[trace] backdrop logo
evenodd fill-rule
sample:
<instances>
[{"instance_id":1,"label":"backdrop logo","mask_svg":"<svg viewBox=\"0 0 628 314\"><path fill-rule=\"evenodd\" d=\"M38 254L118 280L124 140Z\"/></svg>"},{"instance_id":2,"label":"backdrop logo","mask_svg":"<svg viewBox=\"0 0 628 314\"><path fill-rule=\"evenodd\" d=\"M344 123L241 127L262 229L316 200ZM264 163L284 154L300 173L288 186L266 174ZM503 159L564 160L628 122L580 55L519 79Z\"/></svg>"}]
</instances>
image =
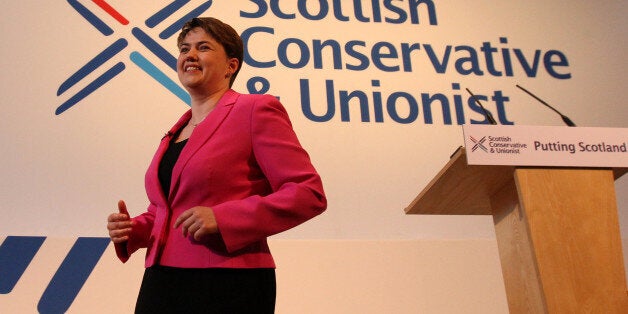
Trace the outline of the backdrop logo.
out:
<instances>
[{"instance_id":1,"label":"backdrop logo","mask_svg":"<svg viewBox=\"0 0 628 314\"><path fill-rule=\"evenodd\" d=\"M72 304L101 257L110 242L110 238L98 237L100 238L79 237L74 244L53 276L38 302L37 308L39 313L65 313ZM46 237L7 236L0 246L0 294L9 294L14 288L45 241Z\"/></svg>"},{"instance_id":2,"label":"backdrop logo","mask_svg":"<svg viewBox=\"0 0 628 314\"><path fill-rule=\"evenodd\" d=\"M472 136L469 137L474 144L472 148L472 152L475 152L478 148L484 151L484 152L488 152L488 150L486 146L484 144L486 141L486 136L483 137L479 140L476 139Z\"/></svg>"},{"instance_id":3,"label":"backdrop logo","mask_svg":"<svg viewBox=\"0 0 628 314\"><path fill-rule=\"evenodd\" d=\"M120 37L84 65L61 84L58 89L57 96L64 94L68 90L111 59L122 52L129 44L128 39ZM190 95L176 83L169 78L162 70L137 51L131 51L130 60L144 71L149 76L190 106ZM96 90L124 71L126 67L125 62L118 62L56 108L55 114L59 115L84 99ZM131 31L132 36L164 63L165 67L176 72L176 66L177 58L171 54L160 44L138 27L133 27ZM93 12L76 0L68 0L69 4L94 27L104 36L110 36L114 34L114 30ZM211 0L203 3L186 14L182 15L177 21L163 29L159 35L160 40L165 40L176 34L187 20L197 17L207 10L212 4ZM175 0L145 20L145 25L151 29L157 27L166 19L170 17L191 0ZM126 17L115 9L104 0L91 0L107 14L123 25L128 25L129 21ZM98 14L104 14L100 10Z\"/></svg>"}]
</instances>

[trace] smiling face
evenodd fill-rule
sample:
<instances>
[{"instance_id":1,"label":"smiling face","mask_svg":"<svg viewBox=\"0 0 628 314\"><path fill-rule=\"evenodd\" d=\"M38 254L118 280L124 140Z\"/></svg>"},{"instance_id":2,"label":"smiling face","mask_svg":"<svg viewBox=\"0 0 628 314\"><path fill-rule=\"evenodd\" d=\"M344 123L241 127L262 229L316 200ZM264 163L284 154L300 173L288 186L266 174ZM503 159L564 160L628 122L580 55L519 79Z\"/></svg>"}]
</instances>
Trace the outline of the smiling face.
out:
<instances>
[{"instance_id":1,"label":"smiling face","mask_svg":"<svg viewBox=\"0 0 628 314\"><path fill-rule=\"evenodd\" d=\"M208 34L201 27L197 27L190 30L179 45L179 55L177 63L177 69L179 80L190 93L213 93L229 89L229 82L231 77L238 67L239 62L237 58L228 58L223 46Z\"/></svg>"}]
</instances>

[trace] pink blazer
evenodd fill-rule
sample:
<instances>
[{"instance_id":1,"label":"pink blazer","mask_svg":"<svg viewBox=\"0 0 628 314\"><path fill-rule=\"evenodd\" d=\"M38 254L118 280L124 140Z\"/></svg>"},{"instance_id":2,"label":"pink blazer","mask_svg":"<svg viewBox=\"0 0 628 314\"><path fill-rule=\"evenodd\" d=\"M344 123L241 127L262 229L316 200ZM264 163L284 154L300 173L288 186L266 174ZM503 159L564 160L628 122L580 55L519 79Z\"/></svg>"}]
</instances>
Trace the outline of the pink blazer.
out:
<instances>
[{"instance_id":1,"label":"pink blazer","mask_svg":"<svg viewBox=\"0 0 628 314\"><path fill-rule=\"evenodd\" d=\"M132 219L135 223L129 241L116 245L117 256L124 262L138 249L147 248L145 266L159 265L193 268L275 268L267 243L267 237L294 227L323 212L327 205L320 176L312 165L309 156L301 146L292 128L287 112L275 97L267 95L246 95L230 90L225 93L212 112L194 130L173 169L171 189L168 196L164 195L158 177L158 166L172 138L168 135L161 142L145 176L145 187L150 203L146 212ZM220 232L206 241L199 242L190 237L183 237L180 227L175 230L172 225L180 213L195 206L208 206L213 208ZM173 134L187 123L192 115L190 110L181 117L168 134Z\"/></svg>"}]
</instances>

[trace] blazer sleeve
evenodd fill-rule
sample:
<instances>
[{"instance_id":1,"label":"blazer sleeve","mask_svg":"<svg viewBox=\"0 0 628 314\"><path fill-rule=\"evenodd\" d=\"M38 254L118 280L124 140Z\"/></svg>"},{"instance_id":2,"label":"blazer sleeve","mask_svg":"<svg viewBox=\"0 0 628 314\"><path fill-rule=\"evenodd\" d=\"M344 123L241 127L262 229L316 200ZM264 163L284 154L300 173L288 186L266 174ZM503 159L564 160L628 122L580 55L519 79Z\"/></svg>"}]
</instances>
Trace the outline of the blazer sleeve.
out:
<instances>
[{"instance_id":1,"label":"blazer sleeve","mask_svg":"<svg viewBox=\"0 0 628 314\"><path fill-rule=\"evenodd\" d=\"M300 144L290 122L287 112L275 97L268 95L256 97L251 116L251 135L253 152L256 160L272 188L272 193L265 195L253 195L241 200L230 201L212 206L221 235L228 251L232 252L298 225L323 212L328 207L321 179L311 162L310 157Z\"/></svg>"},{"instance_id":2,"label":"blazer sleeve","mask_svg":"<svg viewBox=\"0 0 628 314\"><path fill-rule=\"evenodd\" d=\"M132 254L139 249L148 247L152 228L154 220L154 216L155 206L151 204L146 212L131 219L134 224L128 241L114 244L116 254L120 260L124 263L129 259Z\"/></svg>"}]
</instances>

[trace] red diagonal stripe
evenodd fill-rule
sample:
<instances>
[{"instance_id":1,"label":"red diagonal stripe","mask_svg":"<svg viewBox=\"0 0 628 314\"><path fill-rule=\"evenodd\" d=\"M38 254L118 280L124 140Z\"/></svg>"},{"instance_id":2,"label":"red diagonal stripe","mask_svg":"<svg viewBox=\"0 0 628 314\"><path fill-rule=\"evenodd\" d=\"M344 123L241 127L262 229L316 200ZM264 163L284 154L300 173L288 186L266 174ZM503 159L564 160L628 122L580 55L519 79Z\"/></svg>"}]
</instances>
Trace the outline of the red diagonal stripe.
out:
<instances>
[{"instance_id":1,"label":"red diagonal stripe","mask_svg":"<svg viewBox=\"0 0 628 314\"><path fill-rule=\"evenodd\" d=\"M109 14L115 19L123 25L128 25L129 21L112 7L105 1L103 0L91 0Z\"/></svg>"}]
</instances>

